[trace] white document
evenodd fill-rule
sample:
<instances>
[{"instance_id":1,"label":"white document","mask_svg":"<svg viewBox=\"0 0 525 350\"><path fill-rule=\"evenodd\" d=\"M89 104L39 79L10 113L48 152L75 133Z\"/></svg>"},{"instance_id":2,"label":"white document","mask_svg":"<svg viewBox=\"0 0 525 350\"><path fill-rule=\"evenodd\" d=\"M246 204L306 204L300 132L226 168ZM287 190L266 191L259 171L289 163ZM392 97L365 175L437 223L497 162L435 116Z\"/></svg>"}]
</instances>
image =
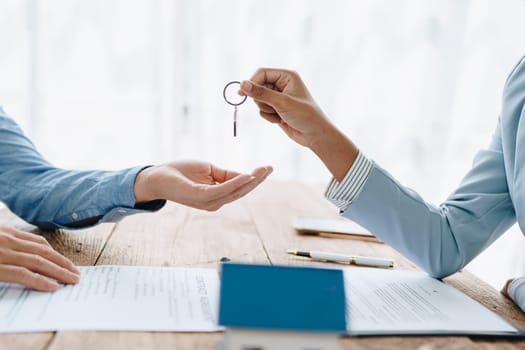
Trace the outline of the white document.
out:
<instances>
[{"instance_id":1,"label":"white document","mask_svg":"<svg viewBox=\"0 0 525 350\"><path fill-rule=\"evenodd\" d=\"M69 330L113 330L206 332L221 330L217 322L219 284L218 271L211 269L156 267L111 266L95 266L93 267L81 267L81 282L76 285L67 285L52 293L37 292L12 284L0 283L0 332L23 332Z\"/></svg>"},{"instance_id":2,"label":"white document","mask_svg":"<svg viewBox=\"0 0 525 350\"><path fill-rule=\"evenodd\" d=\"M519 330L488 309L452 287L421 272L398 270L389 270L369 268L344 268L348 332L352 335L393 334L438 334L505 335L520 334Z\"/></svg>"}]
</instances>

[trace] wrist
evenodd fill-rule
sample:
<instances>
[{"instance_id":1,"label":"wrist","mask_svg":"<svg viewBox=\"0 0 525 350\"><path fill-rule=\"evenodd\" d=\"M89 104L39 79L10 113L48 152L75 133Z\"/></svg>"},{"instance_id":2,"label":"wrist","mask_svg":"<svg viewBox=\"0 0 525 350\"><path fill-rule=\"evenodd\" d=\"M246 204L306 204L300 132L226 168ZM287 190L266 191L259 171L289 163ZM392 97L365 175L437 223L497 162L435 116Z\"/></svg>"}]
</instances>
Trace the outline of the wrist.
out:
<instances>
[{"instance_id":1,"label":"wrist","mask_svg":"<svg viewBox=\"0 0 525 350\"><path fill-rule=\"evenodd\" d=\"M336 180L340 182L353 164L359 152L357 148L344 134L333 125L329 124L323 131L318 139L312 141L311 145L309 148L320 158Z\"/></svg>"},{"instance_id":2,"label":"wrist","mask_svg":"<svg viewBox=\"0 0 525 350\"><path fill-rule=\"evenodd\" d=\"M134 186L134 191L135 199L136 203L147 202L152 201L159 198L155 195L154 187L154 183L152 176L155 167L151 166L143 169L136 175Z\"/></svg>"},{"instance_id":3,"label":"wrist","mask_svg":"<svg viewBox=\"0 0 525 350\"><path fill-rule=\"evenodd\" d=\"M340 136L336 127L332 125L329 121L326 121L317 127L315 132L309 138L308 148L316 154L318 155L323 153L330 148L330 144L333 137L340 137Z\"/></svg>"}]
</instances>

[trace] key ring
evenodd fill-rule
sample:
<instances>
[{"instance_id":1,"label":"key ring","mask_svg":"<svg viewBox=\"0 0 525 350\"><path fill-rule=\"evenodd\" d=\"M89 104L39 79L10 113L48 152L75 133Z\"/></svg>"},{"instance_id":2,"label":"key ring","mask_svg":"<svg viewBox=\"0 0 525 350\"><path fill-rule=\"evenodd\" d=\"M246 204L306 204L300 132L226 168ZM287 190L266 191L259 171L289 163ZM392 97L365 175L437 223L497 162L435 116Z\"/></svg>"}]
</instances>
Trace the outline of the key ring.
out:
<instances>
[{"instance_id":1,"label":"key ring","mask_svg":"<svg viewBox=\"0 0 525 350\"><path fill-rule=\"evenodd\" d=\"M223 96L225 101L229 104L236 107L242 104L246 101L247 97L248 96L244 96L244 97L241 101L237 103L231 102L228 98L226 94L227 90L231 85L235 84L239 84L240 87L240 82L238 81L232 81L227 84L226 85L223 90Z\"/></svg>"}]
</instances>

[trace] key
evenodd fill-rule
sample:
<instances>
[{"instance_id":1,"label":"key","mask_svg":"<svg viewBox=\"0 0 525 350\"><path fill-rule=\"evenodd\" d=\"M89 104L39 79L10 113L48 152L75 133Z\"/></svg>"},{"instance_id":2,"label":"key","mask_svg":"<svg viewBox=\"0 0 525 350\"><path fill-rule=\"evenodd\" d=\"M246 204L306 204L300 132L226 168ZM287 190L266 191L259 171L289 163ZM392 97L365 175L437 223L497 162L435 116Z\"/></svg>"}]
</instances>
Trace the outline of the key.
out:
<instances>
[{"instance_id":1,"label":"key","mask_svg":"<svg viewBox=\"0 0 525 350\"><path fill-rule=\"evenodd\" d=\"M233 94L230 92L230 96L228 96L228 90L233 90L230 87L236 84L240 85L240 81L231 81L224 87L223 94L224 100L230 105L234 106L233 123L233 136L236 137L237 135L238 112L238 106L242 104L247 100L247 96L240 96L237 94ZM237 96L237 99L234 98Z\"/></svg>"},{"instance_id":2,"label":"key","mask_svg":"<svg viewBox=\"0 0 525 350\"><path fill-rule=\"evenodd\" d=\"M233 124L233 136L236 137L237 135L237 106L234 107Z\"/></svg>"}]
</instances>

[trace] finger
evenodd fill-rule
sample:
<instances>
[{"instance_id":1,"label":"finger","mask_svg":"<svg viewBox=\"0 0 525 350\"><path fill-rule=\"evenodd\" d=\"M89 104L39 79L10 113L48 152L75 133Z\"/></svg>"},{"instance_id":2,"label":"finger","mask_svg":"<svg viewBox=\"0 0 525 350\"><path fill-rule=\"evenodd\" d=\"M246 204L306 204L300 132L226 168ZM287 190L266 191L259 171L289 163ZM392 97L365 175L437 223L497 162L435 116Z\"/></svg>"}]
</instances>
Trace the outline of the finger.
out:
<instances>
[{"instance_id":1,"label":"finger","mask_svg":"<svg viewBox=\"0 0 525 350\"><path fill-rule=\"evenodd\" d=\"M275 90L270 89L247 80L242 81L240 87L242 92L248 96L259 102L263 102L271 107L276 110L283 107L287 100L287 96Z\"/></svg>"},{"instance_id":2,"label":"finger","mask_svg":"<svg viewBox=\"0 0 525 350\"><path fill-rule=\"evenodd\" d=\"M259 109L259 114L268 121L272 123L277 123L281 121L281 119L277 112L276 113L275 109L268 105L264 103L254 100Z\"/></svg>"},{"instance_id":3,"label":"finger","mask_svg":"<svg viewBox=\"0 0 525 350\"><path fill-rule=\"evenodd\" d=\"M212 164L211 165L211 175L214 181L217 182L222 183L233 178L240 175L240 173L231 170L223 169Z\"/></svg>"},{"instance_id":4,"label":"finger","mask_svg":"<svg viewBox=\"0 0 525 350\"><path fill-rule=\"evenodd\" d=\"M257 178L261 176L267 176L274 171L272 166L262 166L264 167L259 167L253 170L251 174L253 176Z\"/></svg>"},{"instance_id":5,"label":"finger","mask_svg":"<svg viewBox=\"0 0 525 350\"><path fill-rule=\"evenodd\" d=\"M24 240L32 241L36 243L43 244L49 246L51 246L49 242L42 236L22 231L9 227L1 227L0 230L3 231L7 232L11 234L15 237Z\"/></svg>"},{"instance_id":6,"label":"finger","mask_svg":"<svg viewBox=\"0 0 525 350\"><path fill-rule=\"evenodd\" d=\"M57 265L62 267L78 275L80 272L73 262L53 249L52 247L34 243L34 242L19 240L13 248L17 251L30 254L37 255L43 258L52 262Z\"/></svg>"},{"instance_id":7,"label":"finger","mask_svg":"<svg viewBox=\"0 0 525 350\"><path fill-rule=\"evenodd\" d=\"M80 276L38 255L22 252L3 249L0 250L1 254L0 263L4 265L20 266L32 271L54 279L61 282L74 284L78 283Z\"/></svg>"},{"instance_id":8,"label":"finger","mask_svg":"<svg viewBox=\"0 0 525 350\"><path fill-rule=\"evenodd\" d=\"M282 120L278 114L274 113L266 113L261 111L259 114L265 119L270 122L275 124L276 123L280 123Z\"/></svg>"},{"instance_id":9,"label":"finger","mask_svg":"<svg viewBox=\"0 0 525 350\"><path fill-rule=\"evenodd\" d=\"M16 283L35 290L44 291L48 292L57 290L60 286L57 282L49 279L41 275L36 274L23 267L17 266L6 266L0 265L0 281L10 283Z\"/></svg>"},{"instance_id":10,"label":"finger","mask_svg":"<svg viewBox=\"0 0 525 350\"><path fill-rule=\"evenodd\" d=\"M237 176L222 183L215 185L199 185L200 190L201 192L200 196L203 198L202 202L207 203L211 202L228 194L232 192L236 189L240 187L253 180L254 176L243 174Z\"/></svg>"},{"instance_id":11,"label":"finger","mask_svg":"<svg viewBox=\"0 0 525 350\"><path fill-rule=\"evenodd\" d=\"M270 166L266 168L261 168L254 171L255 176L254 180L244 185L232 192L214 201L209 203L208 210L217 210L224 205L231 202L243 197L257 187L261 183L269 176L273 170Z\"/></svg>"},{"instance_id":12,"label":"finger","mask_svg":"<svg viewBox=\"0 0 525 350\"><path fill-rule=\"evenodd\" d=\"M256 101L254 99L255 104L256 104L260 111L267 113L276 113L275 109L270 106L267 104L262 102Z\"/></svg>"},{"instance_id":13,"label":"finger","mask_svg":"<svg viewBox=\"0 0 525 350\"><path fill-rule=\"evenodd\" d=\"M298 74L293 71L281 69L267 68L261 68L256 71L256 73L249 79L256 84L267 86L273 86L279 91L283 91L288 84L294 79L298 79Z\"/></svg>"},{"instance_id":14,"label":"finger","mask_svg":"<svg viewBox=\"0 0 525 350\"><path fill-rule=\"evenodd\" d=\"M266 166L255 169L252 173L254 180L253 180L230 193L209 203L211 210L216 210L225 204L235 200L242 197L251 191L256 187L270 175L273 171L273 168L270 166Z\"/></svg>"}]
</instances>

